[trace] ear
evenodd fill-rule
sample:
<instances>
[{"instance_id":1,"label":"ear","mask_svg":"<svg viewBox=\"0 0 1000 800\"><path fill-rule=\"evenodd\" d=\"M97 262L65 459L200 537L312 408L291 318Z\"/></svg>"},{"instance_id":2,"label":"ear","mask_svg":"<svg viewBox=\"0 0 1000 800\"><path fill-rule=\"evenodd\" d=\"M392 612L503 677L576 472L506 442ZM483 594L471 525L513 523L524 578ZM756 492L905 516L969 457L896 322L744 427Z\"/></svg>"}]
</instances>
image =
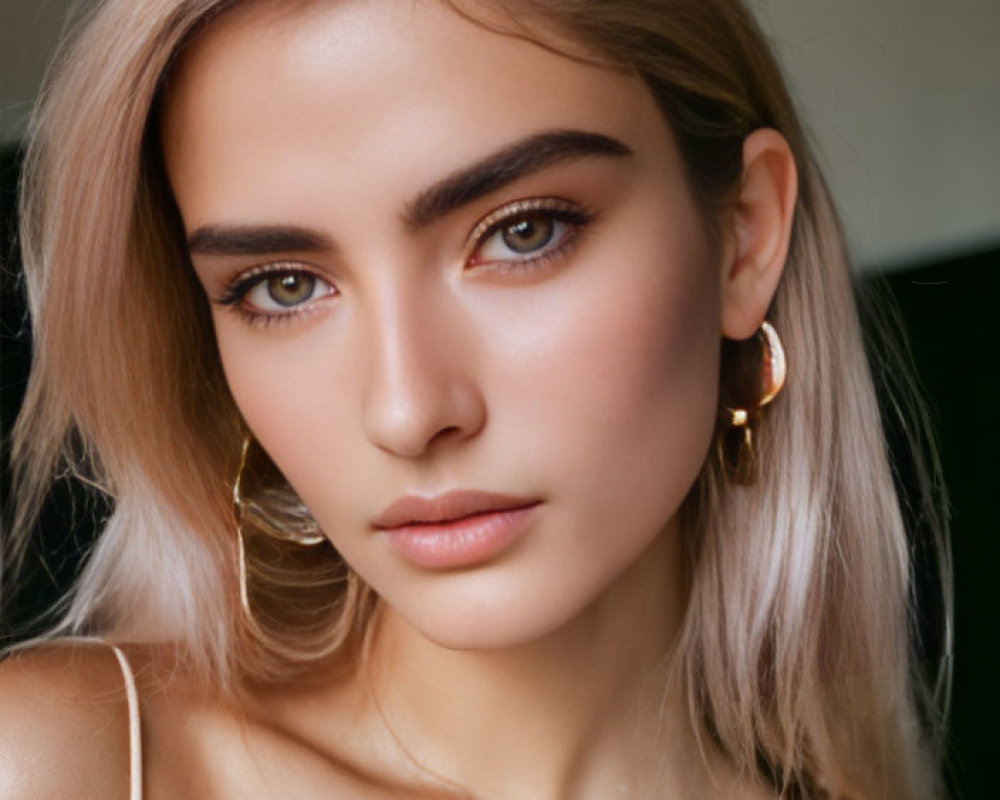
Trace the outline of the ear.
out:
<instances>
[{"instance_id":1,"label":"ear","mask_svg":"<svg viewBox=\"0 0 1000 800\"><path fill-rule=\"evenodd\" d=\"M793 154L785 138L774 129L760 129L750 134L744 142L742 180L739 195L732 210L732 246L726 249L727 255L722 267L722 335L730 339L743 340L752 336L760 327L777 287L787 257L797 196L797 171Z\"/></svg>"}]
</instances>

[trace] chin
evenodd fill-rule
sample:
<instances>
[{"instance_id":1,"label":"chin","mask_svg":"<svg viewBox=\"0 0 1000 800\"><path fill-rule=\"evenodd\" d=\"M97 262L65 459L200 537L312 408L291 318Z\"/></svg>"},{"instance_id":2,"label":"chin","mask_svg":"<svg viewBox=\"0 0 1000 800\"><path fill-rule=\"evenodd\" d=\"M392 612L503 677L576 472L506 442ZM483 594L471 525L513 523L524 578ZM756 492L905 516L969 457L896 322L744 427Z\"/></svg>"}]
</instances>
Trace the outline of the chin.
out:
<instances>
[{"instance_id":1,"label":"chin","mask_svg":"<svg viewBox=\"0 0 1000 800\"><path fill-rule=\"evenodd\" d=\"M490 651L499 651L523 648L541 642L561 629L565 623L540 624L535 620L512 620L508 618L500 620L495 624L464 620L453 620L437 621L432 625L415 629L425 638L438 647L457 652Z\"/></svg>"},{"instance_id":2,"label":"chin","mask_svg":"<svg viewBox=\"0 0 1000 800\"><path fill-rule=\"evenodd\" d=\"M490 581L481 581L474 592L453 592L419 603L387 603L396 615L418 634L437 646L454 651L493 651L523 647L538 643L566 629L583 616L594 600L594 596L582 596L577 592L556 593L552 590L559 587L546 586L544 591L531 591L530 587L490 586ZM491 587L499 590L491 593Z\"/></svg>"}]
</instances>

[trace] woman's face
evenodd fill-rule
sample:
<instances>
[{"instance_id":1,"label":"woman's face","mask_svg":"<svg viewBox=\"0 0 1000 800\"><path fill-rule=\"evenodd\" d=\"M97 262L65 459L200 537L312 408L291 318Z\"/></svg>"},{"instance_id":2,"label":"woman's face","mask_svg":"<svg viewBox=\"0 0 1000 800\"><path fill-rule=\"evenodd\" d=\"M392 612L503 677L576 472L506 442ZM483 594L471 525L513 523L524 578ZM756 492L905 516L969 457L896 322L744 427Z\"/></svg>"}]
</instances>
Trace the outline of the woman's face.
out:
<instances>
[{"instance_id":1,"label":"woman's face","mask_svg":"<svg viewBox=\"0 0 1000 800\"><path fill-rule=\"evenodd\" d=\"M219 348L231 391L247 423L345 558L394 610L432 640L453 647L499 646L532 640L565 624L602 597L655 543L678 537L677 512L707 454L715 420L720 329L720 260L709 246L673 141L650 94L638 79L575 62L531 43L488 32L435 2L381 3L361 0L287 9L257 4L228 13L205 32L171 76L163 133L168 174L186 227L194 267L211 303Z\"/></svg>"}]
</instances>

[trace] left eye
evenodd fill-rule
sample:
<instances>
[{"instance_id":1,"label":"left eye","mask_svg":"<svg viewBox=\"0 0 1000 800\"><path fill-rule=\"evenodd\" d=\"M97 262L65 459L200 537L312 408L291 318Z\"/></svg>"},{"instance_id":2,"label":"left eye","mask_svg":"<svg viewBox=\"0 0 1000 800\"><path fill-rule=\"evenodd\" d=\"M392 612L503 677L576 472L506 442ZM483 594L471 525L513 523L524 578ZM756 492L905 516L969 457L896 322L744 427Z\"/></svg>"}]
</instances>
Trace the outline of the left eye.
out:
<instances>
[{"instance_id":1,"label":"left eye","mask_svg":"<svg viewBox=\"0 0 1000 800\"><path fill-rule=\"evenodd\" d=\"M246 292L245 302L255 310L267 313L283 313L304 305L310 301L333 292L333 287L313 274L301 271L265 275Z\"/></svg>"},{"instance_id":2,"label":"left eye","mask_svg":"<svg viewBox=\"0 0 1000 800\"><path fill-rule=\"evenodd\" d=\"M545 246L552 240L557 228L557 222L549 217L536 216L515 221L511 224L506 226L499 231L501 240L505 246L518 253L526 253L535 251Z\"/></svg>"},{"instance_id":3,"label":"left eye","mask_svg":"<svg viewBox=\"0 0 1000 800\"><path fill-rule=\"evenodd\" d=\"M482 263L527 260L544 254L559 247L570 234L572 230L571 222L557 218L551 214L535 213L499 223L492 231L487 233L477 251L474 262L478 264Z\"/></svg>"}]
</instances>

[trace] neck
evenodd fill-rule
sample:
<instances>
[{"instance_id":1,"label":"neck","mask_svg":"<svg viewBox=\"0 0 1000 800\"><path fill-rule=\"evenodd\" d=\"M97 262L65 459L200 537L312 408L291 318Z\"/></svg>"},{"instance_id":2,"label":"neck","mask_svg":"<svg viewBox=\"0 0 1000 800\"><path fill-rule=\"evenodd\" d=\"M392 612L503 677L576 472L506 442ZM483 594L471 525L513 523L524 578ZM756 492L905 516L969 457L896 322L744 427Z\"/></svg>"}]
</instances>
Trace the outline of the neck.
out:
<instances>
[{"instance_id":1,"label":"neck","mask_svg":"<svg viewBox=\"0 0 1000 800\"><path fill-rule=\"evenodd\" d=\"M690 726L681 702L667 687L667 665L683 614L684 595L679 532L673 525L589 609L539 641L500 650L455 651L435 645L386 607L372 650L370 680L372 702L390 736L417 768L444 784L459 787L480 798L509 797L560 798L640 796L636 780L655 780L658 786L670 785L671 750L690 754Z\"/></svg>"}]
</instances>

